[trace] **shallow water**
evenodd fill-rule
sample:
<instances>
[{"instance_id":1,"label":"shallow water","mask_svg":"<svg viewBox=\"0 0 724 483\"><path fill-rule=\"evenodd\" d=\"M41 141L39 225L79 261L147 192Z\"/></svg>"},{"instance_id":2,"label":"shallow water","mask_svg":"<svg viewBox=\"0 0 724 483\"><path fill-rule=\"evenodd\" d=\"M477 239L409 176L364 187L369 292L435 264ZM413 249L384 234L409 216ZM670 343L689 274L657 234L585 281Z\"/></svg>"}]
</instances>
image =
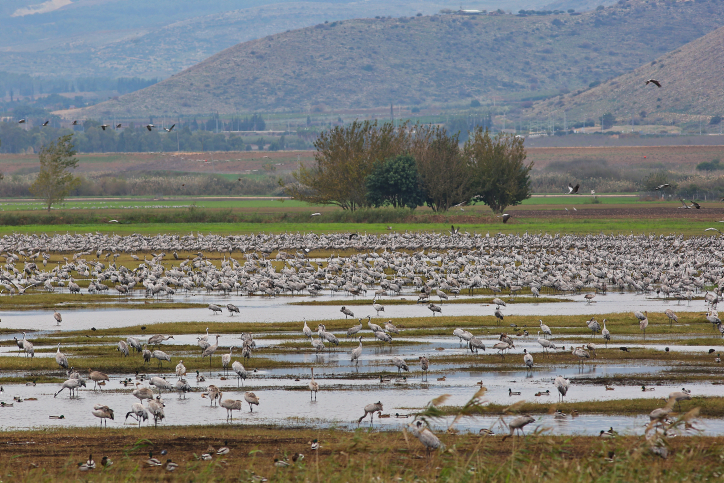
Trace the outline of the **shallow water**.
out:
<instances>
[{"instance_id":1,"label":"shallow water","mask_svg":"<svg viewBox=\"0 0 724 483\"><path fill-rule=\"evenodd\" d=\"M443 394L451 394L446 404L463 405L479 387L444 384L412 384L410 388L356 382L359 386L358 390L329 390L330 386L339 384L348 385L348 381L329 380L321 378L321 390L316 401L310 400L310 391L266 388L254 389L262 381L248 380L245 388L222 387L224 399L243 399L243 389L252 390L260 399L260 405L251 412L245 402L241 412L235 411L233 424L265 424L331 426L355 427L363 405L378 401L383 402L385 414L390 414L391 418L375 419L373 425L393 429L408 423L413 418L396 418L395 414L408 415L415 408L422 408L432 399ZM101 422L91 414L94 404L105 404L115 410L116 419L108 422L109 426L133 425L133 419L125 420L125 414L137 400L130 393L130 389L114 390L108 389L121 387L117 380L111 380L104 391L93 391L91 382L90 389L80 389L78 397L70 398L66 390L54 399L53 394L60 386L53 384L40 384L36 386L7 385L0 399L10 403L14 395L22 398L37 397L38 401L15 402L13 407L0 408L0 426L10 429L27 429L36 427L81 426L93 426ZM545 415L534 425L529 426L528 432L538 426L554 433L596 434L612 425L620 432L640 434L648 422L648 416L631 417L586 415L573 418L569 416L561 420ZM210 407L209 400L199 396L204 386L180 399L176 394L164 395L166 418L161 425L198 425L221 424L226 423L226 410L219 407ZM484 398L491 402L511 403L522 399L555 403L557 395L534 397L533 391L553 388L549 379L516 380L516 385L525 395L509 397L504 386L492 386ZM486 417L464 419L456 425L457 429L474 431L492 426L496 432L502 431L495 425L498 417ZM567 399L572 402L603 398L607 395L590 386L577 387L574 383ZM676 388L660 387L652 393L643 393L637 388L617 388L614 396L657 398ZM704 420L704 428L708 434L724 434L724 419ZM307 380L296 383L287 381L287 385L306 388ZM706 390L703 386L691 385L693 394ZM226 382L210 378L205 384L214 382L220 385ZM49 419L50 415L63 415L64 419ZM441 429L447 425L441 421L436 426Z\"/></svg>"},{"instance_id":2,"label":"shallow water","mask_svg":"<svg viewBox=\"0 0 724 483\"><path fill-rule=\"evenodd\" d=\"M244 322L288 322L306 320L332 320L341 318L340 309L348 298L338 295L312 298L307 296L288 296L271 298L230 295L192 295L177 294L170 301L225 305L231 303L240 308L240 314L230 318L225 310L223 314L215 315L207 308L169 309L95 309L91 310L75 309L58 309L63 315L63 322L59 326L53 318L53 310L3 311L2 327L30 330L85 330L94 327L98 329L118 327L130 327L165 322L205 321ZM688 303L625 292L602 294L597 296L594 303L586 304L581 295L557 297L572 298L576 302L546 303L535 303L532 297L518 297L519 300L531 300L531 302L512 304L502 308L504 315L532 316L531 324L537 325L537 319L562 315L600 316L606 314L632 312L636 310L662 313L667 307L677 312L705 312L705 302L701 300ZM424 305L388 305L378 318L372 306L370 296L370 306L348 306L357 317L388 320L431 316L432 312ZM446 304L442 302L442 314L449 316L493 316L495 305L483 304ZM329 306L321 305L290 305L291 303L312 300L336 300L340 305ZM400 296L409 299L416 299L415 293ZM109 300L118 300L117 296L109 296ZM350 325L354 325L357 319L350 319ZM384 306L385 298L379 302ZM433 297L437 306L437 297Z\"/></svg>"},{"instance_id":3,"label":"shallow water","mask_svg":"<svg viewBox=\"0 0 724 483\"><path fill-rule=\"evenodd\" d=\"M585 384L583 379L624 378L661 373L663 380L668 372L682 367L662 359L659 364L605 363L605 351L599 351L599 358L577 365L572 355L570 363L553 368L538 366L528 372L523 363L523 350L530 352L538 363L546 358L535 334L538 319L560 315L581 315L581 328L588 316L639 310L659 313L669 307L678 312L704 312L704 301L678 303L631 293L598 295L594 304L586 304L580 296L572 296L577 302L535 303L510 304L502 310L507 315L530 315L530 337L514 337L515 347L504 358L520 367L498 368L473 362L435 363L441 357L471 353L453 334L446 336L405 336L404 331L394 339L410 344L390 346L377 342L367 328L360 332L363 338L363 353L358 366L349 361L351 347L314 353L286 348L282 354L264 351L290 341L299 343L303 317L310 320L338 319L346 298L339 295L317 297L340 302L333 306L295 306L288 303L311 300L305 296L267 298L230 295L178 295L172 300L237 305L241 310L240 316L214 315L206 308L169 310L133 309L62 310L64 322L58 327L50 311L10 311L2 313L2 326L36 331L31 338L42 337L46 332L129 327L129 334L144 340L155 333L153 323L193 321L274 322L299 321L299 332L289 333L289 338L266 338L264 333L254 334L258 350L245 365L252 372L255 356L314 366L321 389L317 401L310 401L308 368L260 370L252 374L241 389L233 372L223 381L220 374L221 354L241 345L239 334L220 334L219 349L209 365L187 368L191 376L198 368L207 380L197 385L194 375L187 378L196 391L180 399L175 393L164 395L167 416L162 425L204 425L225 423L226 409L213 407L199 394L211 383L223 388L224 398L243 399L243 390L253 390L261 399L261 405L250 414L247 404L241 413L235 412L233 424L260 424L356 427L363 405L381 400L390 418L375 419L374 425L390 429L400 428L412 418L396 418L394 413L407 414L425 406L432 399L443 394L452 395L446 404L463 405L478 389L480 380L487 389L485 401L506 405L521 400L553 404L559 399L552 382L558 374L572 380L566 401L584 404L588 401L634 398L661 399L681 387L670 385L655 386L653 391L643 392L638 385L617 385L610 392L602 385ZM11 404L14 398L37 397L38 401L15 402L13 407L0 407L0 426L7 428L22 428L65 426L92 426L100 423L90 412L95 404L107 404L116 411L116 420L108 422L110 426L133 425L131 420L124 424L125 414L137 400L119 382L129 374L113 374L104 391L92 391L93 382L72 399L66 391L53 398L60 384L5 385L0 400ZM562 434L594 434L613 425L621 433L640 434L648 421L648 416L635 417L588 415L560 420L544 415L526 432L539 429ZM425 305L389 306L379 319L370 305L349 307L358 316L372 315L374 321L393 319L398 326L405 327L404 319L431 315ZM472 304L442 304L444 315L492 316L495 306ZM652 345L643 345L640 337L612 335L611 348L625 345L632 351L643 347L663 349L654 336L648 338ZM196 344L196 335L178 335L160 345L173 352L172 367L183 357L174 347ZM497 332L511 330L505 322L501 327L474 331L488 347L486 354L498 353L491 348L498 341ZM724 386L701 383L685 385L696 396L724 396ZM474 431L497 424L497 416L462 420L457 429ZM397 377L390 359L396 355L406 360L411 371ZM724 434L724 420L705 420L706 434ZM417 357L424 355L430 358L432 372L423 379ZM708 348L668 344L671 352L707 352ZM123 337L98 337L97 341L112 350ZM1 346L0 356L18 357L16 346ZM74 344L61 346L73 366ZM569 348L569 337L553 337L555 343ZM380 373L394 372L389 381L380 382ZM35 354L39 357L55 357L54 345L51 352ZM436 423L436 429L445 429L449 419ZM156 362L146 367L150 377L155 372ZM604 345L601 336L590 339L600 346ZM0 340L12 339L14 334L0 334ZM51 375L63 377L62 371L51 371ZM63 414L62 421L48 418ZM534 394L547 390L551 393L538 396ZM242 358L235 350L233 360ZM522 393L511 397L509 390ZM172 384L177 379L166 375Z\"/></svg>"}]
</instances>

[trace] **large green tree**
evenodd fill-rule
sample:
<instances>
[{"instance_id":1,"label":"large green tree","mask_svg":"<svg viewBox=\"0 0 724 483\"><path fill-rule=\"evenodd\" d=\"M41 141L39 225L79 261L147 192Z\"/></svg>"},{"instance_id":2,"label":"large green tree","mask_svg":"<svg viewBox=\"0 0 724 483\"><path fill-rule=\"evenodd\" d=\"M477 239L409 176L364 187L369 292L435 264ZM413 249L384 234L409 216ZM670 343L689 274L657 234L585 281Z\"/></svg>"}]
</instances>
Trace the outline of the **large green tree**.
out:
<instances>
[{"instance_id":1,"label":"large green tree","mask_svg":"<svg viewBox=\"0 0 724 483\"><path fill-rule=\"evenodd\" d=\"M465 158L469 161L472 182L471 193L474 198L481 200L492 209L494 213L502 213L507 206L516 205L531 197L530 178L530 172L534 163L525 164L526 154L523 138L510 135L499 135L495 137L491 137L489 132L478 128L471 133L463 149Z\"/></svg>"},{"instance_id":2,"label":"large green tree","mask_svg":"<svg viewBox=\"0 0 724 483\"><path fill-rule=\"evenodd\" d=\"M378 207L385 205L391 205L395 207L406 207L413 209L425 203L425 194L421 189L418 177L416 162L412 155L407 154L381 161L376 161L372 171L365 180L367 191L367 202L373 206Z\"/></svg>"},{"instance_id":3,"label":"large green tree","mask_svg":"<svg viewBox=\"0 0 724 483\"><path fill-rule=\"evenodd\" d=\"M416 125L412 130L410 145L410 152L417 162L417 168L422 187L427 196L426 201L427 205L437 212L444 212L453 206L464 202L470 198L470 175L467 163L459 147L459 134L449 135L445 129L435 126Z\"/></svg>"},{"instance_id":4,"label":"large green tree","mask_svg":"<svg viewBox=\"0 0 724 483\"><path fill-rule=\"evenodd\" d=\"M407 129L405 125L395 128L390 122L378 127L376 122L356 121L348 125L338 127L321 133L315 142L315 165L308 167L302 165L298 171L292 174L296 183L285 186L285 191L295 199L322 204L333 204L352 211L367 204L365 179L371 173L376 161L390 158L406 152Z\"/></svg>"},{"instance_id":5,"label":"large green tree","mask_svg":"<svg viewBox=\"0 0 724 483\"><path fill-rule=\"evenodd\" d=\"M40 164L40 171L35 181L30 187L31 193L44 201L49 212L52 205L63 201L70 191L80 184L80 178L73 176L70 170L77 167L78 159L74 157L76 153L72 140L73 134L68 134L43 146L39 154Z\"/></svg>"}]
</instances>

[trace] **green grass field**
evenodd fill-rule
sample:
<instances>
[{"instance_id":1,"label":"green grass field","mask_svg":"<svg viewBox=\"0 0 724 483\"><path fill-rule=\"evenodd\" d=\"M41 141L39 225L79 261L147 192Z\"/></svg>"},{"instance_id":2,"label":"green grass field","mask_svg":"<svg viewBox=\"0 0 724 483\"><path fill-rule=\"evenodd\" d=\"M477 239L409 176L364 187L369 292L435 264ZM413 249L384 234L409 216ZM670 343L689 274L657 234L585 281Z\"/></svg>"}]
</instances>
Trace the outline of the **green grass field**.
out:
<instances>
[{"instance_id":1,"label":"green grass field","mask_svg":"<svg viewBox=\"0 0 724 483\"><path fill-rule=\"evenodd\" d=\"M377 223L275 223L173 223L125 224L43 225L0 226L0 235L16 233L41 233L54 234L98 232L125 235L136 233L149 235L166 234L212 233L222 235L237 235L241 234L297 232L322 234L327 233L345 233L376 234L391 233L386 227L391 226L394 232L417 231L448 233L450 227L448 223L403 223L390 225ZM716 232L704 232L704 229L715 224L692 220L664 220L660 219L640 220L614 219L588 219L574 216L563 219L542 219L520 218L506 224L501 223L460 225L460 231L493 236L499 233L506 234L542 233L581 234L682 234L688 236L696 236L707 235Z\"/></svg>"}]
</instances>

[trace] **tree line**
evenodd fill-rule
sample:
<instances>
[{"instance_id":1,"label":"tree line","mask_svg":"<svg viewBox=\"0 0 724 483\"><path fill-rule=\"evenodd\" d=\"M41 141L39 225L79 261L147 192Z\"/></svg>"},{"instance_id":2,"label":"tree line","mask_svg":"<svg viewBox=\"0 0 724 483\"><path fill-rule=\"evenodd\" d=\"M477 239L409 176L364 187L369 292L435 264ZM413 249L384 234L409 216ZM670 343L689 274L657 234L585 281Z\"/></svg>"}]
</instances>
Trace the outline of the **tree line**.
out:
<instances>
[{"instance_id":1,"label":"tree line","mask_svg":"<svg viewBox=\"0 0 724 483\"><path fill-rule=\"evenodd\" d=\"M104 131L98 121L86 121L76 130L50 126L26 129L16 123L0 123L0 138L2 142L0 153L22 153L30 151L39 152L43 146L60 137L72 134L75 148L79 153L112 152L134 152L217 151L235 151L252 150L254 145L259 150L307 149L310 145L302 136L283 136L279 138L259 138L245 142L240 135L199 129L198 125L194 126L193 122L178 126L170 133L157 129L149 131L143 126L134 127L130 126L119 129L108 128Z\"/></svg>"},{"instance_id":2,"label":"tree line","mask_svg":"<svg viewBox=\"0 0 724 483\"><path fill-rule=\"evenodd\" d=\"M362 207L394 206L414 209L425 204L436 212L444 212L452 207L482 201L496 213L502 213L507 206L516 205L530 197L530 172L534 163L525 164L526 154L523 138L501 134L494 137L487 131L478 126L468 133L467 139L461 146L459 133L451 134L439 126L406 124L396 127L389 123L357 121L321 133L314 144L316 149L314 165L302 166L293 175L295 182L285 186L285 191L296 199L319 204L333 204L352 211Z\"/></svg>"}]
</instances>

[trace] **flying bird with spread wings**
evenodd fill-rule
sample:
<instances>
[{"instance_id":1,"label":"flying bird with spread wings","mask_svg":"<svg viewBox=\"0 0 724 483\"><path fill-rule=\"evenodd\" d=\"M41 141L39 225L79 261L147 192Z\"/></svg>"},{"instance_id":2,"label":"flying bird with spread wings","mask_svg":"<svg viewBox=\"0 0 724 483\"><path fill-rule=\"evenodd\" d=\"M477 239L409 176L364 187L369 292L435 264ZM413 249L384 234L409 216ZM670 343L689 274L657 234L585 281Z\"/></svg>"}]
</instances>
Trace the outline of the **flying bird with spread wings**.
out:
<instances>
[{"instance_id":1,"label":"flying bird with spread wings","mask_svg":"<svg viewBox=\"0 0 724 483\"><path fill-rule=\"evenodd\" d=\"M567 194L577 194L579 190L580 186L580 184L575 185L575 188L570 182L568 185L569 193Z\"/></svg>"},{"instance_id":2,"label":"flying bird with spread wings","mask_svg":"<svg viewBox=\"0 0 724 483\"><path fill-rule=\"evenodd\" d=\"M650 83L655 85L659 88L661 87L661 83L658 81L654 79L650 79L646 81L645 84L646 85L650 84Z\"/></svg>"}]
</instances>

